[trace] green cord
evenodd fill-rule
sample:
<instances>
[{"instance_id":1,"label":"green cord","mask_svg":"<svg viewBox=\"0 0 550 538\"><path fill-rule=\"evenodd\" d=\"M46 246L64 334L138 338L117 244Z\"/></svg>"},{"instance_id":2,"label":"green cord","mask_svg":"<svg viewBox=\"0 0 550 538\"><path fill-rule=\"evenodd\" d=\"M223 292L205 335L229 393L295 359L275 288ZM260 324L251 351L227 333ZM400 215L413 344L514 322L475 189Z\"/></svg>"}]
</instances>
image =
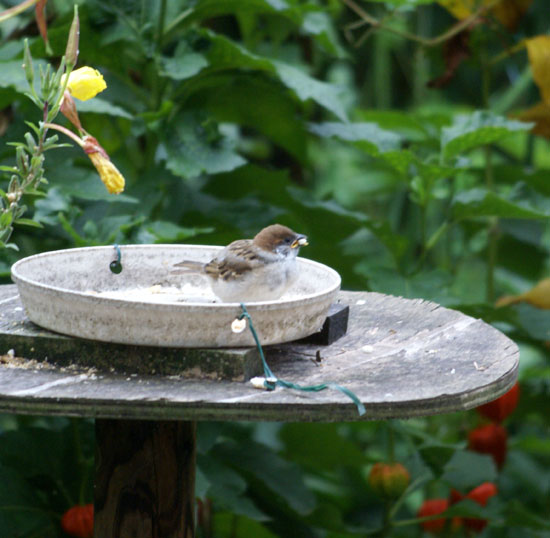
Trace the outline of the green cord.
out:
<instances>
[{"instance_id":1,"label":"green cord","mask_svg":"<svg viewBox=\"0 0 550 538\"><path fill-rule=\"evenodd\" d=\"M274 390L277 385L287 388L309 392L317 392L329 388L337 390L349 397L355 403L360 417L366 413L364 405L352 391L335 383L330 382L317 385L303 386L277 378L269 367L264 356L263 350L253 324L252 319L246 308L245 303L240 303L243 313L238 319L247 318L250 330L257 346L262 362L265 376L264 387L268 390Z\"/></svg>"},{"instance_id":2,"label":"green cord","mask_svg":"<svg viewBox=\"0 0 550 538\"><path fill-rule=\"evenodd\" d=\"M114 245L113 245L116 252L116 259L111 262L109 266L110 270L115 274L119 274L122 270L121 257L121 251L119 245L115 243Z\"/></svg>"}]
</instances>

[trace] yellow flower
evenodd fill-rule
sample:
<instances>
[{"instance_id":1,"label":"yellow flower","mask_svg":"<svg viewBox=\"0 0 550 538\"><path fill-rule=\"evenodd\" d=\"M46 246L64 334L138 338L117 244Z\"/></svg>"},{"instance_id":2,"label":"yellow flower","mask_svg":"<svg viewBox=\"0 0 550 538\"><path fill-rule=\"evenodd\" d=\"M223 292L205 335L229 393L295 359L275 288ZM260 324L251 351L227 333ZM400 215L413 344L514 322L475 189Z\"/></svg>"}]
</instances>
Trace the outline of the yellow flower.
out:
<instances>
[{"instance_id":1,"label":"yellow flower","mask_svg":"<svg viewBox=\"0 0 550 538\"><path fill-rule=\"evenodd\" d=\"M113 163L105 156L99 152L88 153L88 155L98 172L100 177L110 194L118 194L122 192L125 186L125 179Z\"/></svg>"},{"instance_id":2,"label":"yellow flower","mask_svg":"<svg viewBox=\"0 0 550 538\"><path fill-rule=\"evenodd\" d=\"M107 87L102 75L96 70L87 66L85 66L70 73L67 85L67 88L72 96L83 101L93 98ZM61 82L64 83L64 77Z\"/></svg>"}]
</instances>

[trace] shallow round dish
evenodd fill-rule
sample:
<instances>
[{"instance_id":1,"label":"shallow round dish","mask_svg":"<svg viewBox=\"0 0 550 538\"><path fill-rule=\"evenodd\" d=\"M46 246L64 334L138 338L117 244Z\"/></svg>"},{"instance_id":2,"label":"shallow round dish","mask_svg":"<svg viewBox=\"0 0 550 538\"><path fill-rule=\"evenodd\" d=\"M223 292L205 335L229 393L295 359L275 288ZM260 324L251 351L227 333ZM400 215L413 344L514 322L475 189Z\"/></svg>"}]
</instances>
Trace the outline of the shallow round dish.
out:
<instances>
[{"instance_id":1,"label":"shallow round dish","mask_svg":"<svg viewBox=\"0 0 550 538\"><path fill-rule=\"evenodd\" d=\"M173 275L173 265L183 260L209 261L222 247L187 245L128 245L120 247L123 270L118 275L110 271L110 263L117 258L115 247L89 247L47 252L25 258L12 265L12 279L16 283L29 319L40 326L67 335L115 343L176 347L234 347L255 345L248 327L241 333L232 331L232 323L242 312L240 304L219 302L212 293L205 278L197 274ZM340 288L341 279L336 271L320 263L298 258L300 276L295 284L279 300L246 303L262 345L295 340L309 335L321 329L329 307Z\"/></svg>"}]
</instances>

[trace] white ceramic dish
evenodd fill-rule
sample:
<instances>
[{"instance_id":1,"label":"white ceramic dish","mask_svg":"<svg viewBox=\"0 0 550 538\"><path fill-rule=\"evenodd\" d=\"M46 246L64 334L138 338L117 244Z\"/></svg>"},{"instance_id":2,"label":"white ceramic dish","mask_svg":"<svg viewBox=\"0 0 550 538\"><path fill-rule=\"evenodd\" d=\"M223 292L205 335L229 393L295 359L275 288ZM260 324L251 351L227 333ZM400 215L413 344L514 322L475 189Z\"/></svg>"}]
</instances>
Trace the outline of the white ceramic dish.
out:
<instances>
[{"instance_id":1,"label":"white ceramic dish","mask_svg":"<svg viewBox=\"0 0 550 538\"><path fill-rule=\"evenodd\" d=\"M207 262L221 247L186 245L126 245L120 247L123 270L118 274L112 273L108 265L117 257L114 247L89 247L48 252L24 258L12 266L12 279L17 285L29 319L38 325L63 334L108 342L173 347L234 347L255 345L249 329L237 334L231 330L232 321L243 312L239 304L216 302L205 279L200 275L175 275L171 273L174 264L184 259ZM321 328L329 308L340 288L341 279L336 271L320 263L298 258L300 278L280 300L246 304L262 344L272 344L295 340L310 335Z\"/></svg>"}]
</instances>

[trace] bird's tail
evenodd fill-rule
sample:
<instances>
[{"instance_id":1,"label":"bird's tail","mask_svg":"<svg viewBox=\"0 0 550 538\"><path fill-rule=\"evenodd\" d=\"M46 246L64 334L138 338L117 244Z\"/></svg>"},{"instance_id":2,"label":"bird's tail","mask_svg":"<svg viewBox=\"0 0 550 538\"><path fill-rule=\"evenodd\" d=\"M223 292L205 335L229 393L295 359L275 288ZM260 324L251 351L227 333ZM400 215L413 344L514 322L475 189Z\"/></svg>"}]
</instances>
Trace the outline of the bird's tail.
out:
<instances>
[{"instance_id":1,"label":"bird's tail","mask_svg":"<svg viewBox=\"0 0 550 538\"><path fill-rule=\"evenodd\" d=\"M194 261L184 260L173 265L173 267L179 268L171 271L171 274L181 274L198 273L202 273L204 270L204 265L202 262Z\"/></svg>"}]
</instances>

